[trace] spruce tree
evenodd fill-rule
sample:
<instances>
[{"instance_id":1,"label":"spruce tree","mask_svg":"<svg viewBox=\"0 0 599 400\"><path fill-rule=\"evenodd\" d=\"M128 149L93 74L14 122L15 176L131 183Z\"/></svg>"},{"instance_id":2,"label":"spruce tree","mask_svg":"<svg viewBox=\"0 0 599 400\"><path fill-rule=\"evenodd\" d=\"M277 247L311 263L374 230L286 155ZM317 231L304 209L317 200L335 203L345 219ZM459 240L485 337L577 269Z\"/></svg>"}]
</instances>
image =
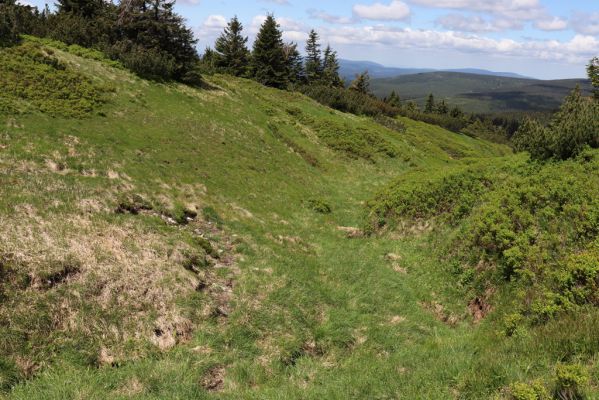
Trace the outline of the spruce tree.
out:
<instances>
[{"instance_id":1,"label":"spruce tree","mask_svg":"<svg viewBox=\"0 0 599 400\"><path fill-rule=\"evenodd\" d=\"M285 63L283 47L282 34L276 21L273 15L268 15L259 32L254 43L252 58L252 62L253 72L256 80L265 85L280 88L285 88L288 83L288 69Z\"/></svg>"},{"instance_id":2,"label":"spruce tree","mask_svg":"<svg viewBox=\"0 0 599 400\"><path fill-rule=\"evenodd\" d=\"M330 46L328 45L325 50L323 59L322 74L322 80L325 85L332 87L343 87L343 82L339 75L339 71L340 67L336 52L332 50Z\"/></svg>"},{"instance_id":3,"label":"spruce tree","mask_svg":"<svg viewBox=\"0 0 599 400\"><path fill-rule=\"evenodd\" d=\"M6 1L0 1L0 47L5 46L9 46L17 43L19 39L19 31L17 6L13 0Z\"/></svg>"},{"instance_id":4,"label":"spruce tree","mask_svg":"<svg viewBox=\"0 0 599 400\"><path fill-rule=\"evenodd\" d=\"M215 49L218 55L217 60L217 65L225 71L236 76L243 76L247 74L249 63L249 51L246 46L248 38L241 35L243 27L235 15L228 24L224 31L215 43Z\"/></svg>"},{"instance_id":5,"label":"spruce tree","mask_svg":"<svg viewBox=\"0 0 599 400\"><path fill-rule=\"evenodd\" d=\"M431 92L428 97L426 103L424 112L429 114L434 112L435 110L435 102L433 94Z\"/></svg>"},{"instance_id":6,"label":"spruce tree","mask_svg":"<svg viewBox=\"0 0 599 400\"><path fill-rule=\"evenodd\" d=\"M437 105L436 110L436 111L438 114L445 115L449 113L448 107L444 99Z\"/></svg>"},{"instance_id":7,"label":"spruce tree","mask_svg":"<svg viewBox=\"0 0 599 400\"><path fill-rule=\"evenodd\" d=\"M462 118L464 114L462 110L457 106L454 106L450 112L450 116L454 118Z\"/></svg>"},{"instance_id":8,"label":"spruce tree","mask_svg":"<svg viewBox=\"0 0 599 400\"><path fill-rule=\"evenodd\" d=\"M594 88L594 95L595 99L599 100L599 58L595 57L590 62L587 67L588 76Z\"/></svg>"},{"instance_id":9,"label":"spruce tree","mask_svg":"<svg viewBox=\"0 0 599 400\"><path fill-rule=\"evenodd\" d=\"M357 76L355 80L350 84L349 90L355 91L364 94L370 94L370 78L368 70Z\"/></svg>"},{"instance_id":10,"label":"spruce tree","mask_svg":"<svg viewBox=\"0 0 599 400\"><path fill-rule=\"evenodd\" d=\"M297 44L292 42L284 45L283 51L284 55L285 62L288 70L288 78L291 83L296 84L300 84L304 82L305 78L303 66L303 59L297 48Z\"/></svg>"},{"instance_id":11,"label":"spruce tree","mask_svg":"<svg viewBox=\"0 0 599 400\"><path fill-rule=\"evenodd\" d=\"M307 41L306 48L306 58L305 65L306 77L309 84L317 83L322 77L322 61L319 41L319 37L316 31L311 30Z\"/></svg>"},{"instance_id":12,"label":"spruce tree","mask_svg":"<svg viewBox=\"0 0 599 400\"><path fill-rule=\"evenodd\" d=\"M96 16L104 6L104 0L58 0L56 4L59 13L71 14L77 16L88 18L92 18Z\"/></svg>"},{"instance_id":13,"label":"spruce tree","mask_svg":"<svg viewBox=\"0 0 599 400\"><path fill-rule=\"evenodd\" d=\"M385 102L391 106L394 107L400 107L401 105L400 99L395 90L392 90L392 91L388 98L385 98Z\"/></svg>"}]
</instances>

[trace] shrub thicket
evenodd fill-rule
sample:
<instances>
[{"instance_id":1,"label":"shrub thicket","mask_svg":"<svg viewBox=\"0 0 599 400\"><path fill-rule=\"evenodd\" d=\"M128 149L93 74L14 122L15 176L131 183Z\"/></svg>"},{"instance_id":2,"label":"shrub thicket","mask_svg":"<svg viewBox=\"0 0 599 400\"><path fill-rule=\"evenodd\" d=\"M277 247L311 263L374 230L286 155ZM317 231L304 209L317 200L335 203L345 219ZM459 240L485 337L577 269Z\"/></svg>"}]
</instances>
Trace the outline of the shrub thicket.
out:
<instances>
[{"instance_id":1,"label":"shrub thicket","mask_svg":"<svg viewBox=\"0 0 599 400\"><path fill-rule=\"evenodd\" d=\"M580 153L587 146L595 148L599 147L599 102L582 96L579 87L568 96L558 112L552 119L548 126L544 126L538 121L529 119L525 121L514 136L513 141L517 150L528 151L534 159L547 159L551 158L564 159L573 157Z\"/></svg>"},{"instance_id":2,"label":"shrub thicket","mask_svg":"<svg viewBox=\"0 0 599 400\"><path fill-rule=\"evenodd\" d=\"M40 44L32 42L26 42L18 46L3 50L0 54L0 86L2 93L0 100L0 113L12 113L33 110L38 110L56 116L83 116L107 101L110 88L98 85L61 62Z\"/></svg>"},{"instance_id":3,"label":"shrub thicket","mask_svg":"<svg viewBox=\"0 0 599 400\"><path fill-rule=\"evenodd\" d=\"M524 318L534 323L543 323L559 313L590 305L599 306L599 198L599 153L593 149L581 154L577 159L543 164L507 161L497 165L468 167L431 177L423 181L415 181L408 176L394 183L368 204L370 213L368 228L370 233L386 225L394 225L399 221L438 218L451 222L456 226L450 252L461 263L467 265L462 274L472 276L468 281L473 290L485 292L489 285L500 286L510 281L518 293L516 308Z\"/></svg>"}]
</instances>

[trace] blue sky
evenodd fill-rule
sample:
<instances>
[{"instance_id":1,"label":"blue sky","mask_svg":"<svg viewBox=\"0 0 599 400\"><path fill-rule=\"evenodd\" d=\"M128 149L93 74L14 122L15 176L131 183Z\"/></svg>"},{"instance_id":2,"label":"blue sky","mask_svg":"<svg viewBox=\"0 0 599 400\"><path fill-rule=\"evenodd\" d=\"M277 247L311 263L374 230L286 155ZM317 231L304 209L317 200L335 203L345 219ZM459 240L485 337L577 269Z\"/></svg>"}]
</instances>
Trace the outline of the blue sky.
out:
<instances>
[{"instance_id":1,"label":"blue sky","mask_svg":"<svg viewBox=\"0 0 599 400\"><path fill-rule=\"evenodd\" d=\"M307 33L312 27L319 32L324 43L330 43L338 52L341 58L373 61L397 67L458 68L468 67L515 72L542 79L585 77L585 65L591 57L599 55L599 0L346 0L177 0L176 8L187 20L199 39L201 48L211 44L221 31L227 20L236 15L240 18L251 41L265 15L273 12L285 32L285 40L299 42L303 46ZM28 0L35 4L42 5L44 0Z\"/></svg>"}]
</instances>

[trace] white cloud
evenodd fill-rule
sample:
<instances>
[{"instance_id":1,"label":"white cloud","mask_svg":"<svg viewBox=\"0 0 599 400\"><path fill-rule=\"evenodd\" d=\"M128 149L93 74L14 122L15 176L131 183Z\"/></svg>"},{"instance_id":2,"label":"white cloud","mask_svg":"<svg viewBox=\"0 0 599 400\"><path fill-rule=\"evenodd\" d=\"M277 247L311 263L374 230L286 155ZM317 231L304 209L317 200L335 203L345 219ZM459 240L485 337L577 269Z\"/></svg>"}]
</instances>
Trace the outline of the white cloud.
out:
<instances>
[{"instance_id":1,"label":"white cloud","mask_svg":"<svg viewBox=\"0 0 599 400\"><path fill-rule=\"evenodd\" d=\"M438 18L435 22L439 25L446 29L464 32L496 32L508 29L523 29L523 24L517 20L499 19L487 20L479 16L466 16L458 14L450 14Z\"/></svg>"},{"instance_id":2,"label":"white cloud","mask_svg":"<svg viewBox=\"0 0 599 400\"><path fill-rule=\"evenodd\" d=\"M442 50L446 49L458 51L465 53L474 53L566 62L577 64L584 63L595 54L599 46L599 39L586 35L578 35L566 42L554 40L545 41L541 40L518 41L511 39L495 39L477 35L460 33L452 31L446 32L427 30L399 29L380 25L378 26L354 27L344 27L332 29L323 32L323 37L335 45L355 45L378 46L392 48L413 49L413 48Z\"/></svg>"},{"instance_id":3,"label":"white cloud","mask_svg":"<svg viewBox=\"0 0 599 400\"><path fill-rule=\"evenodd\" d=\"M398 0L394 0L387 5L380 3L375 3L371 5L367 5L357 4L353 6L353 11L356 16L364 19L373 20L394 20L398 21L407 19L410 15L410 7L402 1Z\"/></svg>"},{"instance_id":4,"label":"white cloud","mask_svg":"<svg viewBox=\"0 0 599 400\"><path fill-rule=\"evenodd\" d=\"M195 30L196 36L203 41L208 41L212 46L212 43L222 32L227 25L227 20L224 16L220 15L209 15L204 21L200 27Z\"/></svg>"},{"instance_id":5,"label":"white cloud","mask_svg":"<svg viewBox=\"0 0 599 400\"><path fill-rule=\"evenodd\" d=\"M303 24L290 18L282 17L277 17L276 20L283 32L283 39L286 41L303 42L307 40L308 32L308 28ZM254 37L259 31L261 26L266 19L266 15L257 15L252 20L249 31Z\"/></svg>"},{"instance_id":6,"label":"white cloud","mask_svg":"<svg viewBox=\"0 0 599 400\"><path fill-rule=\"evenodd\" d=\"M538 29L546 31L555 31L564 30L568 28L568 22L564 19L557 17L547 19L543 19L535 22L534 26Z\"/></svg>"},{"instance_id":7,"label":"white cloud","mask_svg":"<svg viewBox=\"0 0 599 400\"><path fill-rule=\"evenodd\" d=\"M333 24L352 24L358 21L354 18L337 16L333 15L321 10L310 9L306 11L311 19L319 19L325 22Z\"/></svg>"},{"instance_id":8,"label":"white cloud","mask_svg":"<svg viewBox=\"0 0 599 400\"><path fill-rule=\"evenodd\" d=\"M572 17L570 26L574 30L579 33L583 34L592 35L599 35L599 12L593 12L595 13L587 14L577 13Z\"/></svg>"},{"instance_id":9,"label":"white cloud","mask_svg":"<svg viewBox=\"0 0 599 400\"><path fill-rule=\"evenodd\" d=\"M539 0L409 0L414 4L434 8L457 9L472 11L489 13L494 15L521 20L533 20L545 16L547 13L545 9L541 4Z\"/></svg>"}]
</instances>

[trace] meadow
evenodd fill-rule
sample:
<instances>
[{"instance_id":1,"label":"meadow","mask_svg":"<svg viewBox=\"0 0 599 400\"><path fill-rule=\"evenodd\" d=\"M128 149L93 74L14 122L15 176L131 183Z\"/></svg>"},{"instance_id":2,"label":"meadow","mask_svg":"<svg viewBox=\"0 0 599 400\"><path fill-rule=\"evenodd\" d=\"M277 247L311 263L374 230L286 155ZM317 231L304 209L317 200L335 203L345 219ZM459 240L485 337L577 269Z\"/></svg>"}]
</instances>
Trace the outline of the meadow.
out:
<instances>
[{"instance_id":1,"label":"meadow","mask_svg":"<svg viewBox=\"0 0 599 400\"><path fill-rule=\"evenodd\" d=\"M207 77L202 88L146 81L95 55L30 39L14 51L26 53L13 61L68 83L71 97L36 96L32 80L18 75L0 104L0 363L0 397L8 399L189 399L361 399L540 399L563 393L598 398L597 328L599 316L592 299L579 300L595 278L597 219L597 151L587 151L578 160L538 166L508 147L400 117L392 124L334 111L298 93L267 88L249 80L220 75ZM520 258L516 267L543 290L561 292L552 279L531 268L561 245L571 250L551 259L558 273L563 262L580 265L568 257L589 257L585 285L573 285L573 304L537 320L524 292L528 281L498 278L518 255L499 247L501 236L482 231L483 221L498 215L499 231L536 259ZM547 183L554 189L541 205L526 200ZM525 228L510 219L515 213L500 213L505 203L521 210ZM588 227L566 222L573 215L590 222ZM472 235L489 238L486 249Z\"/></svg>"}]
</instances>

